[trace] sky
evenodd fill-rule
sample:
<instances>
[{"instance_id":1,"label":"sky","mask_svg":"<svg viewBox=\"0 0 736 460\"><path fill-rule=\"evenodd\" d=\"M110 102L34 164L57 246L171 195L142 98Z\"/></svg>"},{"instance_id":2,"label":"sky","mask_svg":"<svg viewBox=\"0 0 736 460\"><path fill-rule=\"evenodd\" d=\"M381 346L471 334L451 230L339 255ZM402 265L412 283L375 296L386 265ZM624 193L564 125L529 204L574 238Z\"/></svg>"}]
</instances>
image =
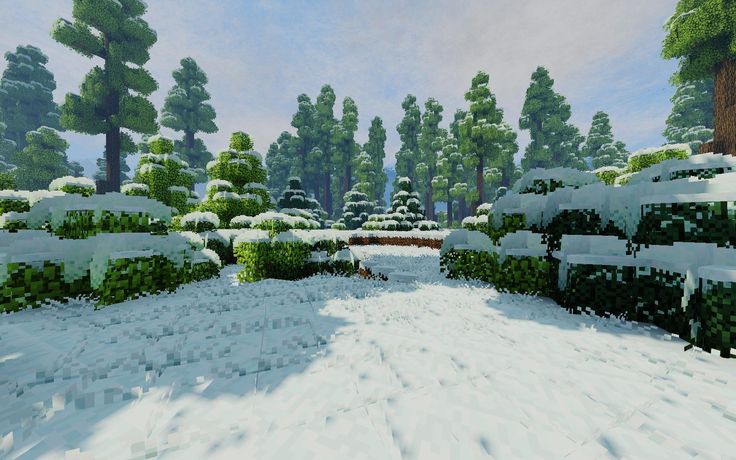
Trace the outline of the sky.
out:
<instances>
[{"instance_id":1,"label":"sky","mask_svg":"<svg viewBox=\"0 0 736 460\"><path fill-rule=\"evenodd\" d=\"M443 126L448 124L457 108L468 108L463 96L477 70L489 72L491 88L505 112L505 120L518 130L518 121L531 74L539 64L548 67L556 88L572 104L572 121L586 135L594 113L600 109L610 114L615 137L625 142L630 150L662 144L664 124L671 107L669 78L677 64L660 58L664 22L674 11L676 0L452 0L381 1L177 0L149 0L149 9L144 17L159 36L147 65L160 87L150 98L158 110L174 82L171 73L185 56L194 58L207 74L219 132L200 135L212 153L226 149L230 133L241 129L252 135L256 150L264 153L282 130L294 131L290 124L299 94L306 93L314 100L323 84L330 83L337 94L336 115L340 116L342 99L348 95L356 101L359 112L358 142L365 142L371 118L380 115L387 130L386 166L392 166L401 141L395 128L403 116L402 101L408 93L415 94L422 105L431 96L445 107ZM82 57L52 40L48 32L56 18L72 19L72 0L0 0L0 52L12 50L21 43L39 46L49 57L48 68L54 73L58 87L53 96L60 103L67 92L77 92L85 73L99 62ZM67 156L85 166L85 175L91 176L104 147L104 136L90 136L68 132L63 135L71 143ZM520 131L518 161L530 137L525 131ZM162 134L172 137L182 136L163 127Z\"/></svg>"}]
</instances>

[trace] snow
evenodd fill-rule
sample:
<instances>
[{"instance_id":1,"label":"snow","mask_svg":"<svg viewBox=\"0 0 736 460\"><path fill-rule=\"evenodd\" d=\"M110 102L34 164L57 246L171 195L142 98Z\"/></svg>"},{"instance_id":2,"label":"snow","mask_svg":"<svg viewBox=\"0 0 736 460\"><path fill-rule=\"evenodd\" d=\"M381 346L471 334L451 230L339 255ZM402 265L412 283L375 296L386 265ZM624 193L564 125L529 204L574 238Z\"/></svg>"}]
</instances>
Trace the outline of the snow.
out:
<instances>
[{"instance_id":1,"label":"snow","mask_svg":"<svg viewBox=\"0 0 736 460\"><path fill-rule=\"evenodd\" d=\"M130 183L121 186L121 193L125 194L129 192L131 192L135 190L138 191L142 191L148 194L149 190L149 189L148 185L139 183Z\"/></svg>"},{"instance_id":2,"label":"snow","mask_svg":"<svg viewBox=\"0 0 736 460\"><path fill-rule=\"evenodd\" d=\"M219 227L220 223L219 217L215 213L211 212L204 212L196 211L185 214L181 217L180 221L180 225L184 226L190 223L209 222L215 227Z\"/></svg>"},{"instance_id":3,"label":"snow","mask_svg":"<svg viewBox=\"0 0 736 460\"><path fill-rule=\"evenodd\" d=\"M0 316L0 455L9 458L90 458L121 459L152 457L225 459L234 458L343 458L360 459L509 458L727 458L733 455L733 431L736 420L736 362L694 349L683 351L685 342L653 326L583 315L571 315L548 299L500 293L484 284L445 280L438 270L438 251L425 248L367 246L353 249L362 260L418 277L415 283L318 276L295 282L272 280L240 285L233 279L240 266L225 267L220 278L186 285L175 292L128 301L96 311L83 300Z\"/></svg>"},{"instance_id":4,"label":"snow","mask_svg":"<svg viewBox=\"0 0 736 460\"><path fill-rule=\"evenodd\" d=\"M207 182L205 188L207 193L214 188L220 189L224 189L233 190L233 184L229 181L218 179L214 179L216 180L211 180Z\"/></svg>"},{"instance_id":5,"label":"snow","mask_svg":"<svg viewBox=\"0 0 736 460\"><path fill-rule=\"evenodd\" d=\"M94 180L84 177L63 176L59 178L52 180L48 188L51 191L56 191L61 190L62 187L67 186L73 186L86 188L90 188L96 190L96 185Z\"/></svg>"},{"instance_id":6,"label":"snow","mask_svg":"<svg viewBox=\"0 0 736 460\"><path fill-rule=\"evenodd\" d=\"M679 150L691 155L692 151L690 145L685 143L679 144L670 144L658 147L652 147L640 149L629 154L629 159L645 155L649 155L667 150Z\"/></svg>"},{"instance_id":7,"label":"snow","mask_svg":"<svg viewBox=\"0 0 736 460\"><path fill-rule=\"evenodd\" d=\"M242 199L240 195L234 192L224 191L219 191L221 192L216 192L212 197L213 202L214 201L221 200L240 201Z\"/></svg>"}]
</instances>

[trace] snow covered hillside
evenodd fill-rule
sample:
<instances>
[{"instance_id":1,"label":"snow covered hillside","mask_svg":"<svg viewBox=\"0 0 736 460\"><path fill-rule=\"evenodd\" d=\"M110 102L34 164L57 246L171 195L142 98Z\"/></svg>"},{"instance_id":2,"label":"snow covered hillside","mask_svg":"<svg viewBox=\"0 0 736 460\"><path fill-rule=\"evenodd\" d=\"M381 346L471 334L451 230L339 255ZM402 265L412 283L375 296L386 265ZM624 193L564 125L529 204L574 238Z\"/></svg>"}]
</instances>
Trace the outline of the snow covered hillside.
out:
<instances>
[{"instance_id":1,"label":"snow covered hillside","mask_svg":"<svg viewBox=\"0 0 736 460\"><path fill-rule=\"evenodd\" d=\"M683 352L684 342L656 328L601 318L571 315L547 299L499 293L481 284L445 280L438 268L438 251L426 248L365 246L352 248L362 260L415 273L421 282L409 283L320 276L293 282L272 280L239 286L233 277L240 267L228 266L219 278L183 286L174 293L124 302L97 311L82 301L0 316L0 458L137 459L156 457L178 459L299 459L648 458L725 458L732 455L736 428L736 362L694 349Z\"/></svg>"}]
</instances>

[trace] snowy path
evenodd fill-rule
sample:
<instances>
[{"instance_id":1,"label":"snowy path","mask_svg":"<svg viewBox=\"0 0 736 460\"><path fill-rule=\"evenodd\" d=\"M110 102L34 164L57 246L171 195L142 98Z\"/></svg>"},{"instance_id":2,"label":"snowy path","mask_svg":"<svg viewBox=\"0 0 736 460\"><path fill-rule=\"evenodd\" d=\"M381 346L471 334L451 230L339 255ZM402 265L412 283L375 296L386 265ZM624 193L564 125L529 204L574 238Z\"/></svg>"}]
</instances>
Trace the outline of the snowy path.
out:
<instances>
[{"instance_id":1,"label":"snowy path","mask_svg":"<svg viewBox=\"0 0 736 460\"><path fill-rule=\"evenodd\" d=\"M658 329L597 318L570 315L546 299L501 294L480 285L444 280L438 270L438 251L403 247L356 247L363 257L419 274L422 283L388 283L352 278L317 277L295 282L271 281L239 286L231 279L238 267L226 267L221 278L186 286L172 294L132 301L95 311L86 303L51 306L0 317L0 458L188 458L297 459L648 458L736 458L736 362L694 350L683 352L683 342Z\"/></svg>"}]
</instances>

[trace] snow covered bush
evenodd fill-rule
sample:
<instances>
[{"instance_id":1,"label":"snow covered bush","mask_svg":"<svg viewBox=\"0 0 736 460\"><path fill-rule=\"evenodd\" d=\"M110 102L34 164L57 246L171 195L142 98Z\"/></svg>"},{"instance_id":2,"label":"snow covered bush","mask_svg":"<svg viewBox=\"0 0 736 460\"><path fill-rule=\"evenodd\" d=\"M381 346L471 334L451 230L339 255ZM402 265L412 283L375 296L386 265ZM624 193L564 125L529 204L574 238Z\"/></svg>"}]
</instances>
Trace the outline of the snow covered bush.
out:
<instances>
[{"instance_id":1,"label":"snow covered bush","mask_svg":"<svg viewBox=\"0 0 736 460\"><path fill-rule=\"evenodd\" d=\"M301 179L298 177L290 177L288 180L289 184L289 188L283 191L276 204L280 210L279 212L294 215L298 215L319 222L320 228L324 227L324 221L326 214L317 200L307 196L302 187ZM299 214L292 210L304 210L309 215Z\"/></svg>"},{"instance_id":2,"label":"snow covered bush","mask_svg":"<svg viewBox=\"0 0 736 460\"><path fill-rule=\"evenodd\" d=\"M398 181L398 189L394 194L392 198L391 207L385 214L374 214L367 216L367 222L361 227L365 230L375 230L408 231L417 228L421 230L423 228L415 227L415 223L422 221L426 223L421 226L429 228L437 223L425 220L424 209L420 202L418 193L413 191L411 181L408 177L401 177Z\"/></svg>"},{"instance_id":3,"label":"snow covered bush","mask_svg":"<svg viewBox=\"0 0 736 460\"><path fill-rule=\"evenodd\" d=\"M150 153L145 153L141 157L133 178L133 183L147 186L148 197L159 201L176 209L176 214L183 214L189 211L191 207L189 200L191 191L193 187L196 174L180 156L173 152L173 140L160 136L154 136L148 139L148 149ZM126 193L132 195L142 195L143 187L126 184Z\"/></svg>"},{"instance_id":4,"label":"snow covered bush","mask_svg":"<svg viewBox=\"0 0 736 460\"><path fill-rule=\"evenodd\" d=\"M27 212L17 212L12 211L0 214L0 229L14 231L27 228L27 223L26 221L28 214Z\"/></svg>"},{"instance_id":5,"label":"snow covered bush","mask_svg":"<svg viewBox=\"0 0 736 460\"><path fill-rule=\"evenodd\" d=\"M252 228L264 230L268 231L272 237L282 232L293 229L300 229L304 230L311 229L319 229L319 223L313 220L287 214L274 212L269 211L258 215L254 217L251 223Z\"/></svg>"},{"instance_id":6,"label":"snow covered bush","mask_svg":"<svg viewBox=\"0 0 736 460\"><path fill-rule=\"evenodd\" d=\"M70 194L77 194L85 196L90 196L96 193L96 185L93 180L85 177L64 176L53 180L49 186L49 191L61 191Z\"/></svg>"},{"instance_id":7,"label":"snow covered bush","mask_svg":"<svg viewBox=\"0 0 736 460\"><path fill-rule=\"evenodd\" d=\"M343 224L347 230L352 230L359 229L368 219L370 212L375 208L376 204L368 200L368 195L359 191L354 189L347 192L343 198L344 204L341 217L335 224ZM332 229L336 229L334 223Z\"/></svg>"},{"instance_id":8,"label":"snow covered bush","mask_svg":"<svg viewBox=\"0 0 736 460\"><path fill-rule=\"evenodd\" d=\"M231 219L229 225L229 229L247 229L252 228L253 220L253 216L240 215Z\"/></svg>"},{"instance_id":9,"label":"snow covered bush","mask_svg":"<svg viewBox=\"0 0 736 460\"><path fill-rule=\"evenodd\" d=\"M614 185L616 179L624 173L625 169L614 166L605 166L592 171L604 184L609 185Z\"/></svg>"},{"instance_id":10,"label":"snow covered bush","mask_svg":"<svg viewBox=\"0 0 736 460\"><path fill-rule=\"evenodd\" d=\"M2 190L0 193L0 213L4 213L12 211L19 212L24 212L30 210L30 203L28 193L23 191Z\"/></svg>"},{"instance_id":11,"label":"snow covered bush","mask_svg":"<svg viewBox=\"0 0 736 460\"><path fill-rule=\"evenodd\" d=\"M672 159L685 159L689 158L692 152L689 144L672 144L659 147L654 147L642 149L634 152L629 155L628 160L627 173L636 173L661 162Z\"/></svg>"},{"instance_id":12,"label":"snow covered bush","mask_svg":"<svg viewBox=\"0 0 736 460\"><path fill-rule=\"evenodd\" d=\"M576 169L559 167L550 169L533 168L522 175L522 177L513 185L513 192L522 194L529 193L543 195L554 191L559 188L569 187L577 188L582 186L599 182L598 177L593 173Z\"/></svg>"},{"instance_id":13,"label":"snow covered bush","mask_svg":"<svg viewBox=\"0 0 736 460\"><path fill-rule=\"evenodd\" d=\"M178 225L181 230L199 233L200 232L207 232L215 229L219 227L220 223L219 217L215 213L209 212L202 212L197 211L189 213L182 216L178 220Z\"/></svg>"},{"instance_id":14,"label":"snow covered bush","mask_svg":"<svg viewBox=\"0 0 736 460\"><path fill-rule=\"evenodd\" d=\"M149 187L145 184L134 183L130 182L132 183L125 184L121 186L121 193L130 196L140 196L147 197L150 191Z\"/></svg>"}]
</instances>

